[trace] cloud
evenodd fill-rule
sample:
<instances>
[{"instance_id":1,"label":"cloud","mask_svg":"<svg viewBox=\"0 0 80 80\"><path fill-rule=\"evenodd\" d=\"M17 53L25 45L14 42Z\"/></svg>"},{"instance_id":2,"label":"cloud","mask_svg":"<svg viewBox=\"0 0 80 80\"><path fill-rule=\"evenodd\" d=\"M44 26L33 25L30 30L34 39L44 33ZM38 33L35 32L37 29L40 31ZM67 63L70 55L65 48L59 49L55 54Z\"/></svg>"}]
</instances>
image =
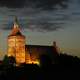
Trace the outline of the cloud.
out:
<instances>
[{"instance_id":1,"label":"cloud","mask_svg":"<svg viewBox=\"0 0 80 80\"><path fill-rule=\"evenodd\" d=\"M42 11L41 13L37 13L33 11L31 15L31 13L23 16L20 16L24 14L23 9L22 12L17 11L20 13L23 13L21 14L16 14L20 17L18 17L20 25L20 28L24 29L28 29L32 31L46 32L49 31L55 31L62 28L62 26L65 22L66 15L63 15L65 16L58 14L60 15L56 14L53 15L54 12L52 11L53 12L47 11L49 12L44 12ZM14 17L12 16L14 12L12 13L8 12L7 15L9 13L8 17L6 19L4 16L3 21L1 18L0 29L5 30L11 30L11 29L13 25L14 19L13 21ZM10 9L9 11L11 11Z\"/></svg>"},{"instance_id":2,"label":"cloud","mask_svg":"<svg viewBox=\"0 0 80 80\"><path fill-rule=\"evenodd\" d=\"M47 11L49 10L45 11L47 10L37 9L36 7L36 9L28 7L28 8L23 7L25 8L17 8L15 9L11 8L1 7L0 10L0 29L5 30L10 30L12 27L14 20L14 16L16 15L18 17L20 25L22 26L19 26L23 29L27 29L35 31L35 30L38 31L44 31L42 32L47 31L55 31L63 27L64 23L66 23L66 19L67 21L69 17L67 14L65 10L59 10L53 11L55 10Z\"/></svg>"},{"instance_id":3,"label":"cloud","mask_svg":"<svg viewBox=\"0 0 80 80\"><path fill-rule=\"evenodd\" d=\"M35 31L35 30L38 31L55 31L59 29L61 29L66 26L64 25L66 24L70 21L71 15L70 16L69 11L67 11L68 9L58 9L54 10L53 8L60 8L60 6L64 7L65 8L65 7L61 5L63 4L68 5L66 4L68 0L48 0L50 1L46 0L24 0L26 1L22 0L21 1L21 2L17 0L14 0L14 3L12 0L12 3L11 2L11 0L10 1L10 3L9 0L8 0L4 1L4 0L3 1L3 2L0 1L1 3L0 4L3 4L1 5L6 7L0 7L0 29L5 30L10 30L12 28L14 16L16 15L18 17L20 25L21 25L20 27L24 29L27 29ZM20 5L18 5L18 7L14 5L18 4ZM22 1L22 4L20 4L18 3L21 3ZM11 4L13 3L13 5L11 5ZM8 1L9 2L5 2L7 1Z\"/></svg>"},{"instance_id":4,"label":"cloud","mask_svg":"<svg viewBox=\"0 0 80 80\"><path fill-rule=\"evenodd\" d=\"M67 4L68 0L0 0L0 6L2 7L15 8L21 8L25 6L26 7L40 8L47 9L49 10L54 8L56 8L54 7L58 5L64 8L68 7L67 6Z\"/></svg>"},{"instance_id":5,"label":"cloud","mask_svg":"<svg viewBox=\"0 0 80 80\"><path fill-rule=\"evenodd\" d=\"M15 8L19 8L23 7L26 0L0 0L0 6L2 7Z\"/></svg>"},{"instance_id":6,"label":"cloud","mask_svg":"<svg viewBox=\"0 0 80 80\"><path fill-rule=\"evenodd\" d=\"M22 25L21 26L23 27L20 27L24 29L28 29L32 31L47 32L48 30L48 32L51 31L49 32L54 31L55 31L62 28L62 26L61 25L65 23L51 23L43 21L44 22L37 22L36 20L36 23L32 22L33 23L29 22L31 23L25 23Z\"/></svg>"}]
</instances>

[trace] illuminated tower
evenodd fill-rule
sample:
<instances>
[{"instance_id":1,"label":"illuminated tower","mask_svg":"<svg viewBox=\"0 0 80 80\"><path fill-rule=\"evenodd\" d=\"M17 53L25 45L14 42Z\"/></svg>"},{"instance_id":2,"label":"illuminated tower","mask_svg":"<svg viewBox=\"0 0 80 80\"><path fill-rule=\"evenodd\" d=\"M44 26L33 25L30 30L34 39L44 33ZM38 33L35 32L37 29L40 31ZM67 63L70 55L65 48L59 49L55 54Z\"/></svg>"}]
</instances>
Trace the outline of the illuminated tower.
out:
<instances>
[{"instance_id":1,"label":"illuminated tower","mask_svg":"<svg viewBox=\"0 0 80 80\"><path fill-rule=\"evenodd\" d=\"M24 63L25 61L25 36L21 34L23 33L20 32L20 29L17 18L15 16L15 22L14 20L13 28L11 33L8 37L8 56L12 56L15 57L16 61L16 63Z\"/></svg>"}]
</instances>

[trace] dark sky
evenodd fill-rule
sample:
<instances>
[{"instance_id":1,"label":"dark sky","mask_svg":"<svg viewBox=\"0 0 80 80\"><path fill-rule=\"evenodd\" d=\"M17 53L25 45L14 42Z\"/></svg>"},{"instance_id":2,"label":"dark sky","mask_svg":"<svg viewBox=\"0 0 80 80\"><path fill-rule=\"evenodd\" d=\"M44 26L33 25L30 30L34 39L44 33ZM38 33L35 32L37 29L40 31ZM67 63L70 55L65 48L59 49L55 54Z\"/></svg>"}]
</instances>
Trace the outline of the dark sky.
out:
<instances>
[{"instance_id":1,"label":"dark sky","mask_svg":"<svg viewBox=\"0 0 80 80\"><path fill-rule=\"evenodd\" d=\"M61 7L66 8L67 7L66 2L68 2L68 0L0 0L0 6L4 6L10 8L20 8L25 6L28 7L28 6L38 8L49 9L53 9L56 5L60 5Z\"/></svg>"},{"instance_id":2,"label":"dark sky","mask_svg":"<svg viewBox=\"0 0 80 80\"><path fill-rule=\"evenodd\" d=\"M61 20L65 20L63 19L67 18L67 15L62 15L64 16L60 15L63 17L57 17L53 19L52 17L55 11L55 10L60 9L65 9L63 10L67 9L68 5L68 0L0 0L0 10L1 16L5 16L9 17L18 16L19 20L19 22L20 20L22 25L23 23L22 27L23 26L22 28L26 28L25 24L26 25L31 27L26 27L29 29L40 31L42 32L43 31L52 31L56 30L60 28L62 28L62 25L66 22L61 21L60 23L60 21L56 22L54 21L53 23L53 20L58 20L56 19ZM4 17L3 20L0 21L4 24L1 25L2 26L4 27L0 27L2 29L6 30L11 29L10 25L12 24L10 19L9 18L9 22L8 19L5 21ZM57 16L57 15L58 14L54 15ZM6 22L8 21L9 23ZM7 14L4 14L5 13ZM4 23L3 22L4 20Z\"/></svg>"}]
</instances>

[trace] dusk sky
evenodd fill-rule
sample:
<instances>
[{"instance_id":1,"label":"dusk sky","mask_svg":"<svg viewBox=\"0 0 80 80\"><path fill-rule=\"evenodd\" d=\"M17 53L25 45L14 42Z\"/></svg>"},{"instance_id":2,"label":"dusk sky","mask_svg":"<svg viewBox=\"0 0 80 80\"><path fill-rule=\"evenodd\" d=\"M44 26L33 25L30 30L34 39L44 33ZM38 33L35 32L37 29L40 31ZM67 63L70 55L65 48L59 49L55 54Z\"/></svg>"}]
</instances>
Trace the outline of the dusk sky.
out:
<instances>
[{"instance_id":1,"label":"dusk sky","mask_svg":"<svg viewBox=\"0 0 80 80\"><path fill-rule=\"evenodd\" d=\"M80 0L0 0L0 58L1 60L6 53L7 55L7 37L9 34L11 30L13 24L14 18L14 16L17 16L19 21L20 27L22 32L26 37L26 44L37 45L52 45L53 41L56 41L58 46L59 46L62 52L65 52L71 55L77 56L80 57Z\"/></svg>"}]
</instances>

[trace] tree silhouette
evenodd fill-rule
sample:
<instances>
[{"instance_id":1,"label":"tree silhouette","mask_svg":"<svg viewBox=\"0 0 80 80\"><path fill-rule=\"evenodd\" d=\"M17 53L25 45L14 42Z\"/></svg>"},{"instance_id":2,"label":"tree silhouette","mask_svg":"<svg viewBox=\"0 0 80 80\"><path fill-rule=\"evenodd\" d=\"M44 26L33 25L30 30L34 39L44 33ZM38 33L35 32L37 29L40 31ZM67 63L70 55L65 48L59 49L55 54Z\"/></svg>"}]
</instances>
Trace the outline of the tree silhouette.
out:
<instances>
[{"instance_id":1,"label":"tree silhouette","mask_svg":"<svg viewBox=\"0 0 80 80\"><path fill-rule=\"evenodd\" d=\"M9 64L14 65L16 64L16 61L14 57L12 56L10 56L9 59Z\"/></svg>"},{"instance_id":2,"label":"tree silhouette","mask_svg":"<svg viewBox=\"0 0 80 80\"><path fill-rule=\"evenodd\" d=\"M6 54L3 60L3 65L7 66L8 65L12 65L16 64L16 61L14 57L12 56L8 57Z\"/></svg>"},{"instance_id":3,"label":"tree silhouette","mask_svg":"<svg viewBox=\"0 0 80 80\"><path fill-rule=\"evenodd\" d=\"M3 61L3 65L8 65L8 59L9 59L7 55L5 55Z\"/></svg>"}]
</instances>

